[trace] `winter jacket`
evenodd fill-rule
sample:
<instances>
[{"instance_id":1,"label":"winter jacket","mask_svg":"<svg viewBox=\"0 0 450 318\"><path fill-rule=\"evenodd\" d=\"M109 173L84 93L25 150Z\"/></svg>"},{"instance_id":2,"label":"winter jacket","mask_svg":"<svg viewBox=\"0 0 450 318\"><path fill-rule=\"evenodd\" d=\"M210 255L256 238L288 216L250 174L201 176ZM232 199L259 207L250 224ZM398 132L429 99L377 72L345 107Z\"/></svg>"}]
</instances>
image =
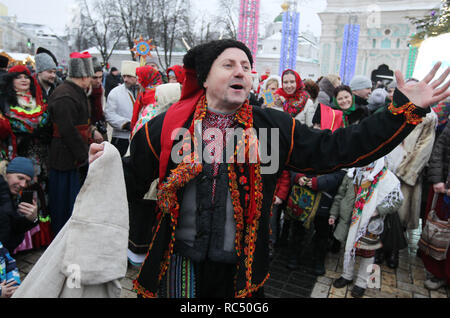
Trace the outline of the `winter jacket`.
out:
<instances>
[{"instance_id":1,"label":"winter jacket","mask_svg":"<svg viewBox=\"0 0 450 318\"><path fill-rule=\"evenodd\" d=\"M50 153L49 162L51 168L62 171L66 171L74 169L87 162L88 156L88 146L92 128L90 125L90 107L86 93L81 87L68 80L56 88L49 100L49 108L50 118L54 125L53 129L53 137L50 148Z\"/></svg>"},{"instance_id":2,"label":"winter jacket","mask_svg":"<svg viewBox=\"0 0 450 318\"><path fill-rule=\"evenodd\" d=\"M6 249L13 251L21 244L25 237L25 233L37 225L37 223L32 222L17 212L17 206L10 192L9 186L4 177L0 175L0 240Z\"/></svg>"},{"instance_id":3,"label":"winter jacket","mask_svg":"<svg viewBox=\"0 0 450 318\"><path fill-rule=\"evenodd\" d=\"M450 125L448 122L445 128L437 140L435 144L429 161L428 174L428 179L430 183L434 184L442 182L446 182L449 173L450 167Z\"/></svg>"},{"instance_id":4,"label":"winter jacket","mask_svg":"<svg viewBox=\"0 0 450 318\"><path fill-rule=\"evenodd\" d=\"M109 94L104 112L106 120L113 128L112 137L124 139L130 139L130 130L123 129L123 127L126 123L131 122L133 115L133 109L136 99L137 91L136 95L131 91L126 88L125 84L122 84L112 90Z\"/></svg>"}]
</instances>

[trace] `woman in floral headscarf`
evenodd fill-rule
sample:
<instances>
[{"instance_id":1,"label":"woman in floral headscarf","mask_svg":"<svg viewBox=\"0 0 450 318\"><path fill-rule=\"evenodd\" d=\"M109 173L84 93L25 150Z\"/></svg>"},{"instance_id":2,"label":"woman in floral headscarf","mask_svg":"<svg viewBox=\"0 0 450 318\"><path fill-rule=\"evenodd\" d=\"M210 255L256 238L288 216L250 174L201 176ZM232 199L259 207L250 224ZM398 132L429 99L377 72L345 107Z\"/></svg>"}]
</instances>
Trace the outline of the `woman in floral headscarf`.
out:
<instances>
[{"instance_id":1,"label":"woman in floral headscarf","mask_svg":"<svg viewBox=\"0 0 450 318\"><path fill-rule=\"evenodd\" d=\"M131 123L131 138L137 130L145 124L142 120L145 116L146 118L148 112L152 112L152 110L156 109L156 100L155 96L156 86L163 84L162 79L160 74L158 70L148 65L140 67L136 68L136 73L139 83L143 90L139 94L134 105L132 118Z\"/></svg>"},{"instance_id":2,"label":"woman in floral headscarf","mask_svg":"<svg viewBox=\"0 0 450 318\"><path fill-rule=\"evenodd\" d=\"M47 109L47 101L43 100L41 88L26 66L18 65L11 68L3 78L0 100L0 161L5 160L10 161L18 156L30 158L34 163L37 170L36 177L30 189L37 193L39 200L39 215L40 219L39 228L34 228L26 234L25 240L16 251L34 248L51 244L51 237L49 225L49 213L46 202L46 191L48 184L48 147L50 143L52 134L52 128Z\"/></svg>"},{"instance_id":3,"label":"woman in floral headscarf","mask_svg":"<svg viewBox=\"0 0 450 318\"><path fill-rule=\"evenodd\" d=\"M297 116L304 108L307 102L310 97L308 93L305 89L305 86L299 74L292 70L288 69L283 72L282 77L282 87L278 89L275 93L278 97L276 101L276 105L280 107L282 105L284 112L289 113L293 117Z\"/></svg>"}]
</instances>

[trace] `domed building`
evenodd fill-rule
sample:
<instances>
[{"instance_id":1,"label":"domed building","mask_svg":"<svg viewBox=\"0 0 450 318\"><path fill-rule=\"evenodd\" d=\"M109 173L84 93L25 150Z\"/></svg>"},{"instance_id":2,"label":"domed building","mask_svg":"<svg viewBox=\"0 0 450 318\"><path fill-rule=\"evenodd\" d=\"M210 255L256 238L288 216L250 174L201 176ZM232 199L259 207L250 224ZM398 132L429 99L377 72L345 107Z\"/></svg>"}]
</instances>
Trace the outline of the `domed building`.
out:
<instances>
[{"instance_id":1,"label":"domed building","mask_svg":"<svg viewBox=\"0 0 450 318\"><path fill-rule=\"evenodd\" d=\"M282 13L276 17L273 22L267 25L265 31L265 35L258 40L258 53L256 59L256 68L259 74L263 74L266 67L270 67L272 74L278 73L282 36L283 13ZM311 78L315 80L320 76L319 59L319 51L318 40L310 30L299 30L298 43L298 53L297 58L296 71L300 74L302 78Z\"/></svg>"},{"instance_id":2,"label":"domed building","mask_svg":"<svg viewBox=\"0 0 450 318\"><path fill-rule=\"evenodd\" d=\"M327 9L319 14L322 24L322 31L320 41L320 74L339 74L342 52L344 28L347 23L360 24L358 52L356 62L355 75L361 74L376 79L376 74L392 74L394 70L399 70L406 74L408 61L410 37L416 32L416 27L406 17L422 17L434 9L439 9L440 0L379 0L375 2L371 0L327 0Z\"/></svg>"}]
</instances>

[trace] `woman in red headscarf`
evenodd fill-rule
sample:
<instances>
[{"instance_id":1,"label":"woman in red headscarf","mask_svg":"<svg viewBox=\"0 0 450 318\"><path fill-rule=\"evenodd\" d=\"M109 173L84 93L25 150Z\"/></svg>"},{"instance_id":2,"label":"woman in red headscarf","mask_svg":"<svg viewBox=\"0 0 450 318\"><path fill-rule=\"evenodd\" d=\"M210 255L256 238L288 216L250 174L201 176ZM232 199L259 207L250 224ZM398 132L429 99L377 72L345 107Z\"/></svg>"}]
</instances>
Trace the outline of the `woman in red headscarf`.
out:
<instances>
[{"instance_id":1,"label":"woman in red headscarf","mask_svg":"<svg viewBox=\"0 0 450 318\"><path fill-rule=\"evenodd\" d=\"M169 81L167 82L172 83L177 83L183 84L185 77L185 73L184 68L180 65L175 65L167 69L167 74Z\"/></svg>"},{"instance_id":2,"label":"woman in red headscarf","mask_svg":"<svg viewBox=\"0 0 450 318\"><path fill-rule=\"evenodd\" d=\"M36 176L28 190L33 191L39 203L39 226L26 233L25 240L14 252L49 245L52 240L49 225L49 213L46 201L45 191L48 187L48 147L50 143L52 134L52 125L49 119L47 104L43 101L41 87L32 76L28 68L22 65L18 65L11 68L3 78L0 99L0 161L10 161L18 156L30 158L34 163L36 171Z\"/></svg>"},{"instance_id":3,"label":"woman in red headscarf","mask_svg":"<svg viewBox=\"0 0 450 318\"><path fill-rule=\"evenodd\" d=\"M288 113L293 117L299 114L304 108L307 102L310 97L308 93L305 89L305 86L299 74L292 70L288 69L283 72L282 77L282 88L278 89L275 93L279 97L276 97L276 103L278 107L283 107L284 112Z\"/></svg>"},{"instance_id":4,"label":"woman in red headscarf","mask_svg":"<svg viewBox=\"0 0 450 318\"><path fill-rule=\"evenodd\" d=\"M140 67L136 68L136 73L139 83L143 90L139 94L134 105L133 112L133 116L131 122L131 126L132 136L134 135L136 123L139 121L142 116L142 112L146 110L150 107L156 108L156 101L155 96L156 86L163 84L162 79L159 71L152 67L148 65Z\"/></svg>"}]
</instances>

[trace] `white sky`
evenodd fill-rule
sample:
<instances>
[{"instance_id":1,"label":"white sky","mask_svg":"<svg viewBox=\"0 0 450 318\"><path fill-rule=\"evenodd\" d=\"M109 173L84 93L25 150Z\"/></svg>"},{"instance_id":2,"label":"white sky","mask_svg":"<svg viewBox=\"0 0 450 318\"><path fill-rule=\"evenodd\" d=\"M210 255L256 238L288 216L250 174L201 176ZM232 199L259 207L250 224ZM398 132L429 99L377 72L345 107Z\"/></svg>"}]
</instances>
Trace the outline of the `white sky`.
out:
<instances>
[{"instance_id":1,"label":"white sky","mask_svg":"<svg viewBox=\"0 0 450 318\"><path fill-rule=\"evenodd\" d=\"M47 25L58 34L64 34L65 26L69 18L70 7L77 1L73 0L0 0L0 2L8 7L8 14L12 16L16 15L19 22L34 23ZM301 16L300 23L300 28L304 30L309 29L318 37L321 31L320 20L316 13L325 9L326 4L326 0L300 0L299 2ZM263 22L270 22L282 12L281 5L285 0L261 0L260 19ZM208 12L214 14L219 14L218 9L218 0L191 0L195 13L200 15L204 12Z\"/></svg>"}]
</instances>

